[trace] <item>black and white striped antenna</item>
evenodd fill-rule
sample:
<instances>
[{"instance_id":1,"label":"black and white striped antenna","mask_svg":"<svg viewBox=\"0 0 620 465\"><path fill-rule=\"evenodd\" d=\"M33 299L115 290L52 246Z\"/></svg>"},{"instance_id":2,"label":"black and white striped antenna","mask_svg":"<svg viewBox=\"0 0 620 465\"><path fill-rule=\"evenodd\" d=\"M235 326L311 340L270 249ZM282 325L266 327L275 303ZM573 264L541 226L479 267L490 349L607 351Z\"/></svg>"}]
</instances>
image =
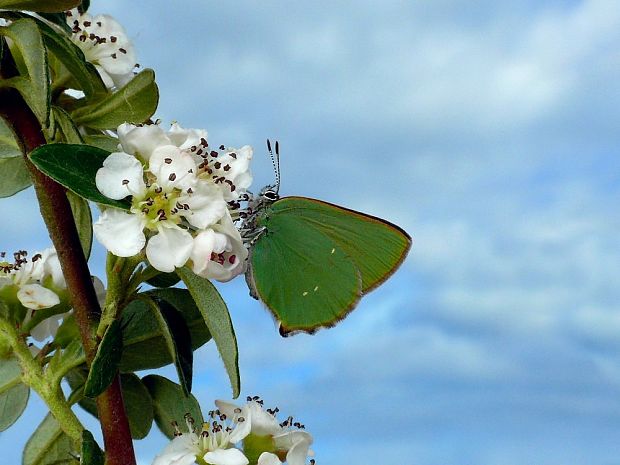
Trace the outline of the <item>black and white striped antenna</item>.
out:
<instances>
[{"instance_id":1,"label":"black and white striped antenna","mask_svg":"<svg viewBox=\"0 0 620 465\"><path fill-rule=\"evenodd\" d=\"M276 179L275 188L275 192L278 196L279 193L280 181L280 161L279 146L279 142L275 140L275 156L272 150L271 143L269 139L267 139L267 146L271 159Z\"/></svg>"}]
</instances>

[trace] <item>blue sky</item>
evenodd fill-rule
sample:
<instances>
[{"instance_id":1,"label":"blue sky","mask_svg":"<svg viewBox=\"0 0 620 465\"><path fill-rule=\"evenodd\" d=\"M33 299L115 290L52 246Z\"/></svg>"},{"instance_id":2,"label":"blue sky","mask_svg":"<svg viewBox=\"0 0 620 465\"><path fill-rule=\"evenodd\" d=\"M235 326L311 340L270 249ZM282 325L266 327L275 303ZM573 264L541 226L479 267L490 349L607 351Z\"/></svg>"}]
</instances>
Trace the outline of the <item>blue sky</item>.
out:
<instances>
[{"instance_id":1,"label":"blue sky","mask_svg":"<svg viewBox=\"0 0 620 465\"><path fill-rule=\"evenodd\" d=\"M609 465L618 463L620 428L620 214L619 118L620 114L620 3L611 0L514 2L438 0L433 2L376 1L296 2L183 2L183 8L159 0L149 2L93 1L93 12L109 12L124 24L135 41L142 66L155 68L161 93L158 117L190 127L205 127L216 144L255 146L255 189L274 179L263 146L266 137L282 141L282 193L320 198L389 219L409 231L416 241L410 256L392 280L365 298L357 309L335 329L281 340L267 312L249 298L242 278L220 287L231 309L239 338L244 394L261 394L268 403L300 418L314 434L318 464L489 465ZM46 247L47 242L30 191L1 201L6 220L0 227L5 249ZM212 346L197 353L195 393L206 408L214 399L231 396L222 367ZM19 448L42 415L33 401L30 415L0 437L0 448L18 463ZM165 442L158 433L136 444L141 463L146 465ZM102 271L101 248L92 267Z\"/></svg>"}]
</instances>

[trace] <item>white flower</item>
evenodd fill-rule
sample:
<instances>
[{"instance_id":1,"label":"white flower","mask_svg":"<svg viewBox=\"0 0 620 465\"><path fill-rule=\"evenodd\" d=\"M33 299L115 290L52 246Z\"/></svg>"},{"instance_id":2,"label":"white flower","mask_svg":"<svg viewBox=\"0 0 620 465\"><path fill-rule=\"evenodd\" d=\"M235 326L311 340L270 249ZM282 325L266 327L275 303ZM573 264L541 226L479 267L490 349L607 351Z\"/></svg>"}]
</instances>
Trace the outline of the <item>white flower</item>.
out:
<instances>
[{"instance_id":1,"label":"white flower","mask_svg":"<svg viewBox=\"0 0 620 465\"><path fill-rule=\"evenodd\" d=\"M248 252L244 245L239 232L235 227L229 214L226 214L219 223L196 235L191 255L193 273L208 279L215 279L222 282L227 282L244 271L244 267Z\"/></svg>"},{"instance_id":2,"label":"white flower","mask_svg":"<svg viewBox=\"0 0 620 465\"><path fill-rule=\"evenodd\" d=\"M232 183L198 175L201 169L197 162L208 149L207 131L192 129L187 130L174 123L167 133L155 125L137 127L129 124L123 124L118 129L120 151L109 155L96 176L97 187L107 197L118 200L131 197L130 212L109 208L105 209L94 226L95 237L113 254L124 257L136 255L146 246L146 256L153 267L161 271L169 272L184 265L191 256L195 272L207 277L226 281L242 272L247 252L230 216L225 195L230 195ZM245 155L239 158L239 168L234 175L247 185L247 165L251 156L251 149L242 151Z\"/></svg>"},{"instance_id":3,"label":"white flower","mask_svg":"<svg viewBox=\"0 0 620 465\"><path fill-rule=\"evenodd\" d=\"M17 299L26 308L36 310L52 307L60 303L60 298L49 286L64 290L66 286L55 249L49 248L35 254L28 260L26 251L21 251L14 254L15 262L11 264L7 262L0 262L0 288L11 285L15 285Z\"/></svg>"},{"instance_id":4,"label":"white flower","mask_svg":"<svg viewBox=\"0 0 620 465\"><path fill-rule=\"evenodd\" d=\"M133 45L127 36L124 28L109 15L98 15L93 17L86 13L80 15L75 8L67 13L67 21L73 32L71 39L83 52L87 61L91 62L96 68L107 88L121 87L133 78L136 65L136 57Z\"/></svg>"},{"instance_id":5,"label":"white flower","mask_svg":"<svg viewBox=\"0 0 620 465\"><path fill-rule=\"evenodd\" d=\"M304 426L297 422L293 422L292 416L280 424L276 418L277 408L272 410L264 410L262 401L256 397L252 398L248 397L248 403L241 408L225 401L217 400L216 404L220 412L231 418L242 414L250 424L250 434L258 436L270 436L273 441L273 450L267 452L271 454L261 454L263 462L259 459L259 465L277 465L282 462L274 462L273 452L286 453L286 462L290 465L305 465L307 456L312 454L309 448L313 441L312 435L302 430Z\"/></svg>"},{"instance_id":6,"label":"white flower","mask_svg":"<svg viewBox=\"0 0 620 465\"><path fill-rule=\"evenodd\" d=\"M186 420L189 432L182 433L177 429L176 436L154 460L153 465L190 465L200 460L212 465L246 465L250 462L241 451L231 446L240 441L248 434L249 430L242 421L230 426L225 417L219 416L215 421L215 415L213 421L203 424L202 430L197 433L193 431L193 419Z\"/></svg>"}]
</instances>

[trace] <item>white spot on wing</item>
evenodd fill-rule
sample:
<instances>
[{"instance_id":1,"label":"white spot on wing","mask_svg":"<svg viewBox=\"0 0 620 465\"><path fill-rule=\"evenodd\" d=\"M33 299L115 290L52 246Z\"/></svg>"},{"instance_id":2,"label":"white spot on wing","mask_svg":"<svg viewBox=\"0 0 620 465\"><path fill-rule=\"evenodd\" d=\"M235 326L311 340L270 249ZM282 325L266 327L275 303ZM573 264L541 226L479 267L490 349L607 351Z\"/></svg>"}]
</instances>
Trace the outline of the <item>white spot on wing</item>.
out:
<instances>
[{"instance_id":1,"label":"white spot on wing","mask_svg":"<svg viewBox=\"0 0 620 465\"><path fill-rule=\"evenodd\" d=\"M309 292L305 291L302 293L302 296L306 296L308 293Z\"/></svg>"},{"instance_id":2,"label":"white spot on wing","mask_svg":"<svg viewBox=\"0 0 620 465\"><path fill-rule=\"evenodd\" d=\"M319 288L319 286L315 286L314 291L315 293Z\"/></svg>"},{"instance_id":3,"label":"white spot on wing","mask_svg":"<svg viewBox=\"0 0 620 465\"><path fill-rule=\"evenodd\" d=\"M334 254L336 249L334 248L332 248L331 253L332 254Z\"/></svg>"}]
</instances>

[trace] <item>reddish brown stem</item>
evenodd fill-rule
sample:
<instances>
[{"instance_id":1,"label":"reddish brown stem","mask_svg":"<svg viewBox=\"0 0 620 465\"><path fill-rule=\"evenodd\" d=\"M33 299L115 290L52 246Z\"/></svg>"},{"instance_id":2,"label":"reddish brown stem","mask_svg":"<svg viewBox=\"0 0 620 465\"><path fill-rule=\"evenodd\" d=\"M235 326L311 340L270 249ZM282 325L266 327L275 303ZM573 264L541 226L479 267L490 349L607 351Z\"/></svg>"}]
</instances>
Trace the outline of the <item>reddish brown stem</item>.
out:
<instances>
[{"instance_id":1,"label":"reddish brown stem","mask_svg":"<svg viewBox=\"0 0 620 465\"><path fill-rule=\"evenodd\" d=\"M46 142L39 123L18 92L13 89L0 89L0 114L12 128L22 147L39 202L41 213L57 252L71 298L75 316L80 332L88 364L92 361L97 349L95 330L101 311L91 279L87 262L82 250L65 189L36 169L28 159L27 154ZM120 387L120 379L118 374L110 387L97 398L98 413L104 438L107 465L136 465L132 441ZM3 60L2 74L6 77L6 60Z\"/></svg>"}]
</instances>

